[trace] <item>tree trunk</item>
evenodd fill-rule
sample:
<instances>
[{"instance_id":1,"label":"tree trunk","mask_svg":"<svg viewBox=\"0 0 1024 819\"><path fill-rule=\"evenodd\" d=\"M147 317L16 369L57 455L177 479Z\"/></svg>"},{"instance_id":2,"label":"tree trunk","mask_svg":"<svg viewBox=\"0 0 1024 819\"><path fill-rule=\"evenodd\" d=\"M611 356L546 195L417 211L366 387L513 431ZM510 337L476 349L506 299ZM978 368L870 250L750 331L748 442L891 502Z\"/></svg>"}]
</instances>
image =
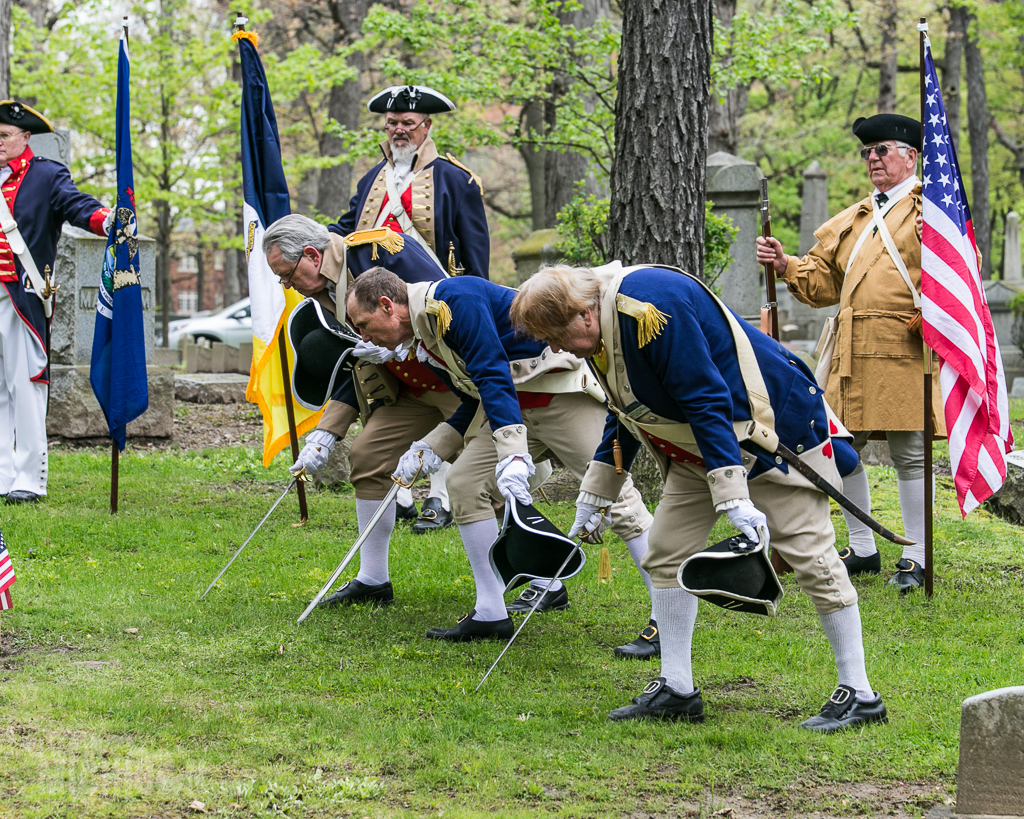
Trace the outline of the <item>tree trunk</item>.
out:
<instances>
[{"instance_id":1,"label":"tree trunk","mask_svg":"<svg viewBox=\"0 0 1024 819\"><path fill-rule=\"evenodd\" d=\"M576 183L583 181L585 193L602 193L589 172L589 159L584 155L576 152L547 150L544 159L545 197L544 218L546 227L554 227L558 212L571 201L576 192ZM563 26L581 29L593 26L599 19L610 15L610 0L575 0L581 7L567 12L563 6L556 14ZM551 86L552 99L545 106L545 119L549 129L555 125L558 101L566 92L569 78L560 74L555 76Z\"/></svg>"},{"instance_id":2,"label":"tree trunk","mask_svg":"<svg viewBox=\"0 0 1024 819\"><path fill-rule=\"evenodd\" d=\"M4 99L10 99L10 80L11 74L10 67L10 42L12 7L13 0L0 0L0 96Z\"/></svg>"},{"instance_id":3,"label":"tree trunk","mask_svg":"<svg viewBox=\"0 0 1024 819\"><path fill-rule=\"evenodd\" d=\"M317 193L316 211L334 221L347 211L351 195L353 167L350 162L321 169ZM328 116L350 131L358 130L360 113L363 105L361 83L358 75L354 79L332 87L328 104ZM322 156L336 156L342 153L344 142L338 135L325 132L321 141L320 152ZM355 53L347 62L361 73L363 69L364 55ZM364 17L366 2L352 4L362 6Z\"/></svg>"},{"instance_id":4,"label":"tree trunk","mask_svg":"<svg viewBox=\"0 0 1024 819\"><path fill-rule=\"evenodd\" d=\"M737 155L739 137L738 124L745 111L750 88L749 84L741 87L715 91L712 99L709 113L708 146L708 155L721 151ZM730 27L736 12L736 0L715 0L713 23L716 31L725 31ZM727 55L720 55L727 59Z\"/></svg>"},{"instance_id":5,"label":"tree trunk","mask_svg":"<svg viewBox=\"0 0 1024 819\"><path fill-rule=\"evenodd\" d=\"M968 128L971 156L972 197L971 204L972 222L978 247L982 258L981 275L983 279L992 279L991 254L991 220L989 206L989 172L988 157L989 137L988 132L990 116L988 110L984 71L976 28L978 20L973 13L968 16L968 27L974 27L975 31L967 36L964 44L968 100L967 98Z\"/></svg>"},{"instance_id":6,"label":"tree trunk","mask_svg":"<svg viewBox=\"0 0 1024 819\"><path fill-rule=\"evenodd\" d=\"M710 4L696 0L630 0L624 7L622 42L618 63L619 88L617 93L615 139L617 148L611 176L610 255L626 264L647 263L670 264L697 275L703 275L703 254L707 132L710 97L711 35Z\"/></svg>"},{"instance_id":7,"label":"tree trunk","mask_svg":"<svg viewBox=\"0 0 1024 819\"><path fill-rule=\"evenodd\" d=\"M545 149L534 145L521 145L519 150L526 166L530 188L533 230L541 230L548 226L546 222ZM544 115L543 104L535 100L524 105L521 117L521 132L526 136L533 139L542 139L544 129Z\"/></svg>"},{"instance_id":8,"label":"tree trunk","mask_svg":"<svg viewBox=\"0 0 1024 819\"><path fill-rule=\"evenodd\" d=\"M967 27L967 10L964 6L952 5L950 9L950 24L947 33L944 67L942 77L942 91L948 125L954 144L954 149L959 152L961 66L964 39Z\"/></svg>"},{"instance_id":9,"label":"tree trunk","mask_svg":"<svg viewBox=\"0 0 1024 819\"><path fill-rule=\"evenodd\" d=\"M895 111L896 103L896 82L898 66L897 44L898 46L897 28L899 17L899 10L897 0L884 0L882 7L882 15L880 23L881 37L881 45L878 108L879 113Z\"/></svg>"},{"instance_id":10,"label":"tree trunk","mask_svg":"<svg viewBox=\"0 0 1024 819\"><path fill-rule=\"evenodd\" d=\"M156 274L158 291L160 295L162 342L161 346L169 347L169 323L172 310L171 300L170 262L171 252L171 212L170 203L165 200L158 200L154 202L157 212L157 267Z\"/></svg>"},{"instance_id":11,"label":"tree trunk","mask_svg":"<svg viewBox=\"0 0 1024 819\"><path fill-rule=\"evenodd\" d=\"M198 230L196 232L196 259L197 263L196 286L196 297L197 311L204 310L205 269L205 261L204 248L201 236Z\"/></svg>"}]
</instances>

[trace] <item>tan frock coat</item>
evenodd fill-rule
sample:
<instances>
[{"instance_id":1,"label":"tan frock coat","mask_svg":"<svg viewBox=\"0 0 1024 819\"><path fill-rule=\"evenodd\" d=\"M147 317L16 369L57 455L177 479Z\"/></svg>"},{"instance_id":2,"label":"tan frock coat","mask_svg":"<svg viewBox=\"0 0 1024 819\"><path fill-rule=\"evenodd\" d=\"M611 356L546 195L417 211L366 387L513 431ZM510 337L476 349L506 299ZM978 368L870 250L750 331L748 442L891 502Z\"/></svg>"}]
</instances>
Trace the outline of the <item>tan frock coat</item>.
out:
<instances>
[{"instance_id":1,"label":"tan frock coat","mask_svg":"<svg viewBox=\"0 0 1024 819\"><path fill-rule=\"evenodd\" d=\"M876 233L866 239L848 270L852 250L863 230L872 231L872 206L868 197L824 223L815 233L818 242L802 260L791 256L783 278L796 299L816 308L839 304L836 344L826 389L826 400L850 431L922 430L924 425L923 370L923 344L920 335L907 330L907 322L914 314L914 301L907 284ZM915 219L921 212L921 188L919 184L887 213L885 221L918 293L921 286L921 242ZM933 423L936 436L945 436L937 361L932 367Z\"/></svg>"}]
</instances>

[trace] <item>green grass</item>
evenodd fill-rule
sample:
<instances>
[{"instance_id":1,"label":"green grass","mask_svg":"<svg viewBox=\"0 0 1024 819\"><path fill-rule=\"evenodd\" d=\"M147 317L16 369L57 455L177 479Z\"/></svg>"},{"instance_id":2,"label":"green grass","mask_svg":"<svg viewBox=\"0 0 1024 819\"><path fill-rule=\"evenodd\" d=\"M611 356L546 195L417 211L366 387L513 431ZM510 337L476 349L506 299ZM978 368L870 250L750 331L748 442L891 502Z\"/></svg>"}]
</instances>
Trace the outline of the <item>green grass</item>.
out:
<instances>
[{"instance_id":1,"label":"green grass","mask_svg":"<svg viewBox=\"0 0 1024 819\"><path fill-rule=\"evenodd\" d=\"M711 718L705 725L611 724L605 715L637 694L658 666L613 660L611 648L634 637L648 617L646 594L620 541L610 537L613 581L598 582L596 547L582 574L569 583L573 606L566 613L535 616L479 694L470 693L502 647L497 642L451 646L424 639L427 627L451 624L473 606L472 578L455 529L420 538L399 527L390 554L397 604L389 609L316 612L300 627L294 622L357 535L351 493L313 493L309 525L295 529L296 503L289 496L206 600L198 597L285 485L283 464L266 472L254 450L238 448L192 453L129 452L121 460L121 512L108 514L109 455L103 450L53 454L49 500L38 506L0 507L0 523L16 563L15 610L0 615L0 817L178 817L196 800L226 816L531 816L710 815L723 795L772 803L778 815L884 813L890 808L859 789L864 782L895 788L909 782L941 799L955 790L960 702L978 692L1022 683L1024 557L1020 530L981 511L961 523L949 479L940 480L935 519L935 596L895 597L881 579L859 579L869 675L889 707L892 722L847 735L822 737L800 732L797 723L818 710L835 684L832 658L813 608L788 576L780 618L769 620L701 605L694 645L695 674ZM900 532L895 475L887 468L870 470L877 518ZM564 527L572 518L571 503L545 508ZM883 542L883 559L891 568L899 548ZM833 508L840 541L846 539L842 516ZM928 800L900 808L920 816Z\"/></svg>"}]
</instances>

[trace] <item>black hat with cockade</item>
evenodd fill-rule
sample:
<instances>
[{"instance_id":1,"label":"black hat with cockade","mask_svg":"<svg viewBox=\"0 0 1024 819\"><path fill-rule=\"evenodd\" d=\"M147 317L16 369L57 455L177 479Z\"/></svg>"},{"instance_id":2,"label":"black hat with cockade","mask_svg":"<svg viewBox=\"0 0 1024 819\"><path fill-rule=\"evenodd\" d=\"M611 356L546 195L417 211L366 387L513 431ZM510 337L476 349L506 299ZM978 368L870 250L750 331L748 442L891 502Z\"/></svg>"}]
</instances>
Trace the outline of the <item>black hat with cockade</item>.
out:
<instances>
[{"instance_id":1,"label":"black hat with cockade","mask_svg":"<svg viewBox=\"0 0 1024 819\"><path fill-rule=\"evenodd\" d=\"M343 378L349 376L357 361L351 352L360 339L342 325L314 299L308 297L290 313L287 329L288 337L294 352L291 376L292 391L298 403L307 409L318 410L324 407Z\"/></svg>"},{"instance_id":2,"label":"black hat with cockade","mask_svg":"<svg viewBox=\"0 0 1024 819\"><path fill-rule=\"evenodd\" d=\"M681 587L688 592L724 608L774 617L784 592L767 554L763 535L760 542L755 542L741 534L720 542L686 559L677 571L677 578Z\"/></svg>"},{"instance_id":3,"label":"black hat with cockade","mask_svg":"<svg viewBox=\"0 0 1024 819\"><path fill-rule=\"evenodd\" d=\"M47 133L53 133L53 127L47 119L30 107L22 103L11 100L2 100L0 104L0 123L14 126L34 134Z\"/></svg>"},{"instance_id":4,"label":"black hat with cockade","mask_svg":"<svg viewBox=\"0 0 1024 819\"><path fill-rule=\"evenodd\" d=\"M891 113L883 113L867 118L860 117L853 123L852 131L860 140L865 145L891 140L903 142L919 150L921 145L922 129L920 122L908 117Z\"/></svg>"},{"instance_id":5,"label":"black hat with cockade","mask_svg":"<svg viewBox=\"0 0 1024 819\"><path fill-rule=\"evenodd\" d=\"M444 113L454 111L456 107L452 101L439 92L426 86L411 85L389 87L371 98L367 105L368 111L381 114L411 112L426 114Z\"/></svg>"},{"instance_id":6,"label":"black hat with cockade","mask_svg":"<svg viewBox=\"0 0 1024 819\"><path fill-rule=\"evenodd\" d=\"M507 591L533 579L554 577L568 557L572 556L557 577L560 581L566 579L581 571L586 561L585 553L532 505L524 505L517 501L508 501L506 505L505 514L501 529L489 552L491 567L504 585Z\"/></svg>"}]
</instances>

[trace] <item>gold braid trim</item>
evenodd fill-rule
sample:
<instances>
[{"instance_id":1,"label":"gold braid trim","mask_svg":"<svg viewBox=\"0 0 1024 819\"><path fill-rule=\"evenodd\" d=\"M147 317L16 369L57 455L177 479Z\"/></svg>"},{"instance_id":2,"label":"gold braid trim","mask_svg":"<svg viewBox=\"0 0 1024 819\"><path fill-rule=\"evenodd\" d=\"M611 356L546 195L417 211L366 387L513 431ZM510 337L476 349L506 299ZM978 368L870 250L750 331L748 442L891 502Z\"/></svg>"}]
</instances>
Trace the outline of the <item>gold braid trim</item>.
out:
<instances>
[{"instance_id":1,"label":"gold braid trim","mask_svg":"<svg viewBox=\"0 0 1024 819\"><path fill-rule=\"evenodd\" d=\"M348 247L353 247L368 244L372 244L371 260L378 260L377 248L378 244L383 246L387 251L393 254L399 253L404 247L404 237L390 228L385 227L353 232L342 239Z\"/></svg>"},{"instance_id":2,"label":"gold braid trim","mask_svg":"<svg viewBox=\"0 0 1024 819\"><path fill-rule=\"evenodd\" d=\"M637 320L639 326L638 330L639 344L641 348L658 336L670 317L657 309L653 304L637 300L619 293L616 297L616 306L618 311Z\"/></svg>"},{"instance_id":3,"label":"gold braid trim","mask_svg":"<svg viewBox=\"0 0 1024 819\"><path fill-rule=\"evenodd\" d=\"M481 196L483 192L481 178L457 159L450 153L446 153L445 158L451 163L462 169L469 174L471 183L475 181L480 190Z\"/></svg>"},{"instance_id":4,"label":"gold braid trim","mask_svg":"<svg viewBox=\"0 0 1024 819\"><path fill-rule=\"evenodd\" d=\"M450 308L444 301L435 299L428 297L426 301L426 313L436 317L438 332L439 337L443 337L449 328L452 320L452 316Z\"/></svg>"},{"instance_id":5,"label":"gold braid trim","mask_svg":"<svg viewBox=\"0 0 1024 819\"><path fill-rule=\"evenodd\" d=\"M231 39L237 43L241 39L245 39L250 41L254 47L258 47L259 35L255 32L241 30L233 33Z\"/></svg>"}]
</instances>

